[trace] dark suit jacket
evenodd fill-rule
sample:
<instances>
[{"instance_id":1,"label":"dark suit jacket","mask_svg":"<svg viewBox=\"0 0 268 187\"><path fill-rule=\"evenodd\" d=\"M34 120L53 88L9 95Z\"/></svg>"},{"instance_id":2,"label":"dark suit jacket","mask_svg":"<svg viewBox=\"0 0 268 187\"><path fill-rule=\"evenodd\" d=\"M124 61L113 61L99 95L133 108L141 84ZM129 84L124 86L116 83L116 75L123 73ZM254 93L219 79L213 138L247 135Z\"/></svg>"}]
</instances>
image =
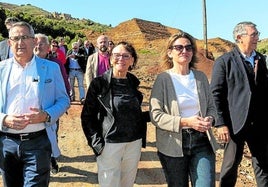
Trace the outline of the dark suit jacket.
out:
<instances>
[{"instance_id":1,"label":"dark suit jacket","mask_svg":"<svg viewBox=\"0 0 268 187\"><path fill-rule=\"evenodd\" d=\"M257 52L255 59L256 72L255 73L255 80L250 81L246 71L244 59L239 51L239 50L236 46L233 50L218 58L215 62L213 69L211 83L211 89L217 110L217 114L215 126L227 125L230 130L236 135L244 126L248 122L253 122L260 126L264 125L265 116L268 116L268 110L263 110L263 106L268 106L268 75L264 56ZM251 119L248 119L249 112L251 115Z\"/></svg>"},{"instance_id":2,"label":"dark suit jacket","mask_svg":"<svg viewBox=\"0 0 268 187\"><path fill-rule=\"evenodd\" d=\"M10 48L8 44L7 43L7 39L6 39L0 42L0 61L4 60L8 58L9 58L9 52Z\"/></svg>"}]
</instances>

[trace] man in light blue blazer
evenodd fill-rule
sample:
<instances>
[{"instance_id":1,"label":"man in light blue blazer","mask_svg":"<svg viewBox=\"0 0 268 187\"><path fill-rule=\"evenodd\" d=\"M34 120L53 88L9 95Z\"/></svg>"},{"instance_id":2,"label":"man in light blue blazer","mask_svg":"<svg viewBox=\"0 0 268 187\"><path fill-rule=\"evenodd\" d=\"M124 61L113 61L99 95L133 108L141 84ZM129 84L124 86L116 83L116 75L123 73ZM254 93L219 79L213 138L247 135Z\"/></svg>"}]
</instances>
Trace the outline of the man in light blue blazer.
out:
<instances>
[{"instance_id":1,"label":"man in light blue blazer","mask_svg":"<svg viewBox=\"0 0 268 187\"><path fill-rule=\"evenodd\" d=\"M5 186L14 186L18 187L27 186L40 186L45 187L49 186L50 172L50 161L51 155L56 157L60 155L60 151L57 143L56 132L57 127L56 122L60 116L64 114L70 105L69 97L66 91L63 79L58 65L47 60L36 56L32 53L36 43L33 28L27 22L16 22L10 29L8 43L15 57L0 62L0 165L3 181Z\"/></svg>"}]
</instances>

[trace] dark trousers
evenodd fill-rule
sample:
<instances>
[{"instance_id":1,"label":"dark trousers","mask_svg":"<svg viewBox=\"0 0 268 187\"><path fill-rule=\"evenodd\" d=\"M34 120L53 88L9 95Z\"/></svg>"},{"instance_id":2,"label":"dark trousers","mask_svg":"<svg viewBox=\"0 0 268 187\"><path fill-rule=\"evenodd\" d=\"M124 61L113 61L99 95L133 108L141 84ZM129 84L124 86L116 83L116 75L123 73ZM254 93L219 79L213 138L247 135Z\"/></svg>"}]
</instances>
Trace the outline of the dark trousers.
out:
<instances>
[{"instance_id":1,"label":"dark trousers","mask_svg":"<svg viewBox=\"0 0 268 187\"><path fill-rule=\"evenodd\" d=\"M244 129L236 135L231 134L231 141L225 145L224 156L221 169L220 180L220 187L234 187L236 183L237 179L237 173L239 165L242 159L245 143L247 143L250 151L252 155L252 163L256 179L257 187L268 187L268 182L267 161L268 157L267 153L268 147L263 140L261 141L257 133L255 133L256 130L250 127Z\"/></svg>"},{"instance_id":2,"label":"dark trousers","mask_svg":"<svg viewBox=\"0 0 268 187\"><path fill-rule=\"evenodd\" d=\"M39 186L46 187L49 185L50 171L51 145L47 135L44 134L29 140L21 141L21 140L3 135L0 135L0 164L1 170L4 186L11 187L19 187L28 186L26 187Z\"/></svg>"}]
</instances>

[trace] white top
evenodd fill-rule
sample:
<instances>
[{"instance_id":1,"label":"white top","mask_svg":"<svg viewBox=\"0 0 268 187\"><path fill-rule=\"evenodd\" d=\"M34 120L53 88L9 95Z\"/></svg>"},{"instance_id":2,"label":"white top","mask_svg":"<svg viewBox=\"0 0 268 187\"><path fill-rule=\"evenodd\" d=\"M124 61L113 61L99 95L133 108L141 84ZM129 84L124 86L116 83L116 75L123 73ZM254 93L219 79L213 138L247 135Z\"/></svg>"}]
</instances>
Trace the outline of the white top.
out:
<instances>
[{"instance_id":1,"label":"white top","mask_svg":"<svg viewBox=\"0 0 268 187\"><path fill-rule=\"evenodd\" d=\"M194 75L192 71L187 75L181 75L176 73L170 72L170 73L175 90L175 91L177 98L180 113L181 117L188 117L196 115L199 115L200 110L199 109L199 100L197 90L196 81L194 77Z\"/></svg>"}]
</instances>

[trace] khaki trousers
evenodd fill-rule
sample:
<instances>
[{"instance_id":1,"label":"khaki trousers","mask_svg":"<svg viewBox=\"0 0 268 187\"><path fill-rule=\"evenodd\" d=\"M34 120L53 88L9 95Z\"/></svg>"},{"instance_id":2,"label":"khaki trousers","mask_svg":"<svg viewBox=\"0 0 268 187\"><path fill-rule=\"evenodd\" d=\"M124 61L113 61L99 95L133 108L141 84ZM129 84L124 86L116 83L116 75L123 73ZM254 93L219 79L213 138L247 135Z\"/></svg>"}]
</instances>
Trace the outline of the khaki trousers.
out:
<instances>
[{"instance_id":1,"label":"khaki trousers","mask_svg":"<svg viewBox=\"0 0 268 187\"><path fill-rule=\"evenodd\" d=\"M140 158L141 154L142 140L140 139L132 142L122 143L105 143L105 146L101 155L97 157L98 173L98 179L100 187L133 187L137 173L138 165Z\"/></svg>"}]
</instances>

